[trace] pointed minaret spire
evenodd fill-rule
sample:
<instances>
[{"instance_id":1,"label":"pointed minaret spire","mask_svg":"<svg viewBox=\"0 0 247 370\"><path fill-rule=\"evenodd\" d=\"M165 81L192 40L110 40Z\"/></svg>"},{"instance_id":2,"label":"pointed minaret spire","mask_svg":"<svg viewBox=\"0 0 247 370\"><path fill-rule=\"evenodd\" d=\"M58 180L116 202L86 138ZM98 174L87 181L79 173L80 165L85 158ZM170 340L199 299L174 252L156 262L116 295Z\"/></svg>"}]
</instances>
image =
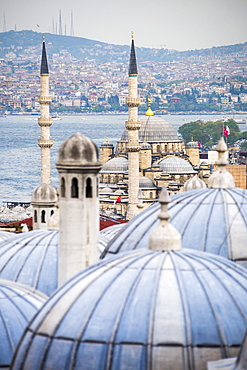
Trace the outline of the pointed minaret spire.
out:
<instances>
[{"instance_id":1,"label":"pointed minaret spire","mask_svg":"<svg viewBox=\"0 0 247 370\"><path fill-rule=\"evenodd\" d=\"M126 103L128 107L128 120L126 123L126 128L128 132L128 142L127 146L128 156L128 202L126 218L128 220L137 214L138 210L137 206L138 202L139 178L139 152L140 148L139 141L139 136L138 134L141 124L138 120L138 107L140 104L140 99L138 98L137 77L137 68L135 52L133 32L132 37L130 57L129 70L129 75L128 98L126 99Z\"/></svg>"},{"instance_id":2,"label":"pointed minaret spire","mask_svg":"<svg viewBox=\"0 0 247 370\"><path fill-rule=\"evenodd\" d=\"M51 97L49 93L49 75L45 44L44 35L42 38L42 53L40 73L40 95L38 99L40 104L40 118L38 119L38 123L41 128L40 140L38 140L38 144L41 149L41 183L45 183L50 184L50 177L51 179L50 170L50 149L54 142L50 138L50 127L52 124L52 120L49 114L49 106L51 102Z\"/></svg>"},{"instance_id":3,"label":"pointed minaret spire","mask_svg":"<svg viewBox=\"0 0 247 370\"><path fill-rule=\"evenodd\" d=\"M45 43L45 38L43 34L42 39L43 46L42 51L42 55L41 64L40 75L49 74L48 67L46 52Z\"/></svg>"},{"instance_id":4,"label":"pointed minaret spire","mask_svg":"<svg viewBox=\"0 0 247 370\"><path fill-rule=\"evenodd\" d=\"M135 77L138 73L137 69L137 65L135 52L134 39L134 35L132 31L132 35L131 50L130 54L129 71L129 75L134 75Z\"/></svg>"}]
</instances>

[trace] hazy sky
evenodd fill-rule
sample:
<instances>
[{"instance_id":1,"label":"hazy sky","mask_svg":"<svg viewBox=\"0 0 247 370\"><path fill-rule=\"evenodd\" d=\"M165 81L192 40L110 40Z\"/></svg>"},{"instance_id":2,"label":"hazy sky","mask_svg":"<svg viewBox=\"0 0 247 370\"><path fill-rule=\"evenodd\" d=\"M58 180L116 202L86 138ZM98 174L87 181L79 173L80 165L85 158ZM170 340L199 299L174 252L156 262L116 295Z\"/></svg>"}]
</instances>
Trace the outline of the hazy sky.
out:
<instances>
[{"instance_id":1,"label":"hazy sky","mask_svg":"<svg viewBox=\"0 0 247 370\"><path fill-rule=\"evenodd\" d=\"M59 25L59 12L61 8L63 33L66 25L66 34L70 36L70 29L71 9L73 13L74 35L104 42L116 44L130 44L130 32L134 30L136 46L157 47L165 47L169 49L185 50L196 49L247 42L247 0L68 0L0 0L1 9L0 26L0 31L4 31L4 12L7 31L11 29L21 30L30 29L40 32L52 32L52 19L54 19L54 27Z\"/></svg>"}]
</instances>

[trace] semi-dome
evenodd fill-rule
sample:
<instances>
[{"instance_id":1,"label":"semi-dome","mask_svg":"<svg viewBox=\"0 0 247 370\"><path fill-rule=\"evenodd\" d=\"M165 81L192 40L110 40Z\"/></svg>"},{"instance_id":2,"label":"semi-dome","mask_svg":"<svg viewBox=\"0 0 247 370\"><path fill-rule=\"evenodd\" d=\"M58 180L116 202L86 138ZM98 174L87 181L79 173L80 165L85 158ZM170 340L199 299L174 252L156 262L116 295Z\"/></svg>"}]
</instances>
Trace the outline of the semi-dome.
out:
<instances>
[{"instance_id":1,"label":"semi-dome","mask_svg":"<svg viewBox=\"0 0 247 370\"><path fill-rule=\"evenodd\" d=\"M57 190L50 184L46 183L42 183L36 187L33 192L32 197L32 203L33 205L37 203L39 203L39 204L44 202L46 204L50 202L54 204L57 200Z\"/></svg>"},{"instance_id":2,"label":"semi-dome","mask_svg":"<svg viewBox=\"0 0 247 370\"><path fill-rule=\"evenodd\" d=\"M202 188L181 193L172 196L169 211L171 215L171 222L180 232L182 236L182 244L184 248L191 248L220 255L233 260L243 263L247 263L247 249L246 245L247 235L247 190L238 188L230 189L214 189ZM151 231L157 223L157 215L160 210L160 205L156 203L146 209L127 223L118 237L110 242L107 248L108 253L116 253L132 249L148 247L148 237Z\"/></svg>"},{"instance_id":3,"label":"semi-dome","mask_svg":"<svg viewBox=\"0 0 247 370\"><path fill-rule=\"evenodd\" d=\"M186 147L189 148L199 148L199 145L197 141L189 141L191 142L187 142Z\"/></svg>"},{"instance_id":4,"label":"semi-dome","mask_svg":"<svg viewBox=\"0 0 247 370\"><path fill-rule=\"evenodd\" d=\"M159 166L161 170L166 172L170 174L194 174L198 172L193 169L193 168L191 164L186 160L182 158L175 156L168 156L159 162Z\"/></svg>"},{"instance_id":5,"label":"semi-dome","mask_svg":"<svg viewBox=\"0 0 247 370\"><path fill-rule=\"evenodd\" d=\"M176 132L172 125L163 118L162 117L153 115L149 116L145 115L146 116L138 116L138 120L141 122L141 126L139 132L138 131L139 137L139 141L143 142L145 141L149 143L162 142L182 142L182 139L178 137ZM128 141L128 132L125 128L120 141Z\"/></svg>"},{"instance_id":6,"label":"semi-dome","mask_svg":"<svg viewBox=\"0 0 247 370\"><path fill-rule=\"evenodd\" d=\"M123 253L118 256L91 266L74 277L56 292L46 303L28 326L15 354L12 364L12 370L36 368L51 369L59 368L70 369L149 369L201 370L206 368L207 361L236 356L247 327L247 274L245 269L221 257L191 250L173 251L151 251L140 250Z\"/></svg>"},{"instance_id":7,"label":"semi-dome","mask_svg":"<svg viewBox=\"0 0 247 370\"><path fill-rule=\"evenodd\" d=\"M91 139L80 133L76 133L63 142L59 149L59 154L58 159L57 166L72 165L81 166L100 165L98 158L98 150L96 145Z\"/></svg>"},{"instance_id":8,"label":"semi-dome","mask_svg":"<svg viewBox=\"0 0 247 370\"><path fill-rule=\"evenodd\" d=\"M15 349L25 329L35 314L43 305L48 298L48 297L26 286L9 281L0 279L0 353L0 368L9 369L12 357Z\"/></svg>"},{"instance_id":9,"label":"semi-dome","mask_svg":"<svg viewBox=\"0 0 247 370\"><path fill-rule=\"evenodd\" d=\"M109 142L108 138L106 138L105 142L101 144L101 147L106 147L113 148L114 147L112 143Z\"/></svg>"},{"instance_id":10,"label":"semi-dome","mask_svg":"<svg viewBox=\"0 0 247 370\"><path fill-rule=\"evenodd\" d=\"M156 187L152 181L152 180L145 176L140 176L139 179L139 187L143 189L146 188L156 188Z\"/></svg>"},{"instance_id":11,"label":"semi-dome","mask_svg":"<svg viewBox=\"0 0 247 370\"><path fill-rule=\"evenodd\" d=\"M121 157L116 157L110 160L103 165L101 171L99 172L103 173L107 172L112 173L122 173L128 170L128 159L124 157L120 156Z\"/></svg>"}]
</instances>

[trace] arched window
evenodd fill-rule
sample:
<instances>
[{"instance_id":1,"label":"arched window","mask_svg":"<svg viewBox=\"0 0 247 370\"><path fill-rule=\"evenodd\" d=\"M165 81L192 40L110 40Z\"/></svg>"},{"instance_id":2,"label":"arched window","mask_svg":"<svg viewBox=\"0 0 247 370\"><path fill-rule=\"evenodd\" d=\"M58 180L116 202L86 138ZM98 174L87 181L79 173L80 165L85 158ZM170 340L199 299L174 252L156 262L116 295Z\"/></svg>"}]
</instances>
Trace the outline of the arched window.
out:
<instances>
[{"instance_id":1,"label":"arched window","mask_svg":"<svg viewBox=\"0 0 247 370\"><path fill-rule=\"evenodd\" d=\"M150 193L150 199L154 198L153 197L153 193L151 191Z\"/></svg>"},{"instance_id":2,"label":"arched window","mask_svg":"<svg viewBox=\"0 0 247 370\"><path fill-rule=\"evenodd\" d=\"M61 179L61 197L65 197L65 180L63 176Z\"/></svg>"},{"instance_id":3,"label":"arched window","mask_svg":"<svg viewBox=\"0 0 247 370\"><path fill-rule=\"evenodd\" d=\"M160 145L157 145L157 153L161 152L160 151Z\"/></svg>"},{"instance_id":4,"label":"arched window","mask_svg":"<svg viewBox=\"0 0 247 370\"><path fill-rule=\"evenodd\" d=\"M78 180L77 178L73 178L72 180L71 189L71 197L74 198L78 198L79 194L78 196L79 192L78 185Z\"/></svg>"},{"instance_id":5,"label":"arched window","mask_svg":"<svg viewBox=\"0 0 247 370\"><path fill-rule=\"evenodd\" d=\"M54 210L51 210L50 216L52 216L54 214Z\"/></svg>"},{"instance_id":6,"label":"arched window","mask_svg":"<svg viewBox=\"0 0 247 370\"><path fill-rule=\"evenodd\" d=\"M45 223L46 222L45 211L46 210L42 210L41 215L41 223Z\"/></svg>"},{"instance_id":7,"label":"arched window","mask_svg":"<svg viewBox=\"0 0 247 370\"><path fill-rule=\"evenodd\" d=\"M107 182L110 183L111 183L111 176L109 174L108 177Z\"/></svg>"},{"instance_id":8,"label":"arched window","mask_svg":"<svg viewBox=\"0 0 247 370\"><path fill-rule=\"evenodd\" d=\"M87 178L86 183L86 198L92 198L92 189L91 178Z\"/></svg>"},{"instance_id":9,"label":"arched window","mask_svg":"<svg viewBox=\"0 0 247 370\"><path fill-rule=\"evenodd\" d=\"M35 210L34 213L34 222L37 223L37 210Z\"/></svg>"}]
</instances>

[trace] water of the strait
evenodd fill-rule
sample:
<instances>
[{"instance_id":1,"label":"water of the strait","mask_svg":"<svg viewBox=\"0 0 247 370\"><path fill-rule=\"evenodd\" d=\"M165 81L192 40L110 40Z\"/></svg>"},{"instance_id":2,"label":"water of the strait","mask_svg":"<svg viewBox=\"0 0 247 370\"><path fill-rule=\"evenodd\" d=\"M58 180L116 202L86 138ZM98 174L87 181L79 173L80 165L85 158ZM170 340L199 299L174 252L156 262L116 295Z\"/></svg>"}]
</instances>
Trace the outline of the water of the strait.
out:
<instances>
[{"instance_id":1,"label":"water of the strait","mask_svg":"<svg viewBox=\"0 0 247 370\"><path fill-rule=\"evenodd\" d=\"M40 182L40 150L37 141L40 137L40 128L37 122L37 116L15 115L0 116L0 207L4 201L29 202L34 189ZM62 142L75 133L79 132L89 137L95 142L98 147L104 142L107 137L114 146L121 137L127 119L127 115L87 115L81 116L62 116L60 120L54 120L51 129L51 138L54 142L51 151L51 171L52 183L56 188L58 185L58 175L55 164L58 157L58 149ZM165 115L164 118L177 130L182 124L200 119L207 120L223 119L223 115ZM247 124L239 125L241 131L247 131ZM246 119L247 117L238 116L241 119Z\"/></svg>"}]
</instances>

